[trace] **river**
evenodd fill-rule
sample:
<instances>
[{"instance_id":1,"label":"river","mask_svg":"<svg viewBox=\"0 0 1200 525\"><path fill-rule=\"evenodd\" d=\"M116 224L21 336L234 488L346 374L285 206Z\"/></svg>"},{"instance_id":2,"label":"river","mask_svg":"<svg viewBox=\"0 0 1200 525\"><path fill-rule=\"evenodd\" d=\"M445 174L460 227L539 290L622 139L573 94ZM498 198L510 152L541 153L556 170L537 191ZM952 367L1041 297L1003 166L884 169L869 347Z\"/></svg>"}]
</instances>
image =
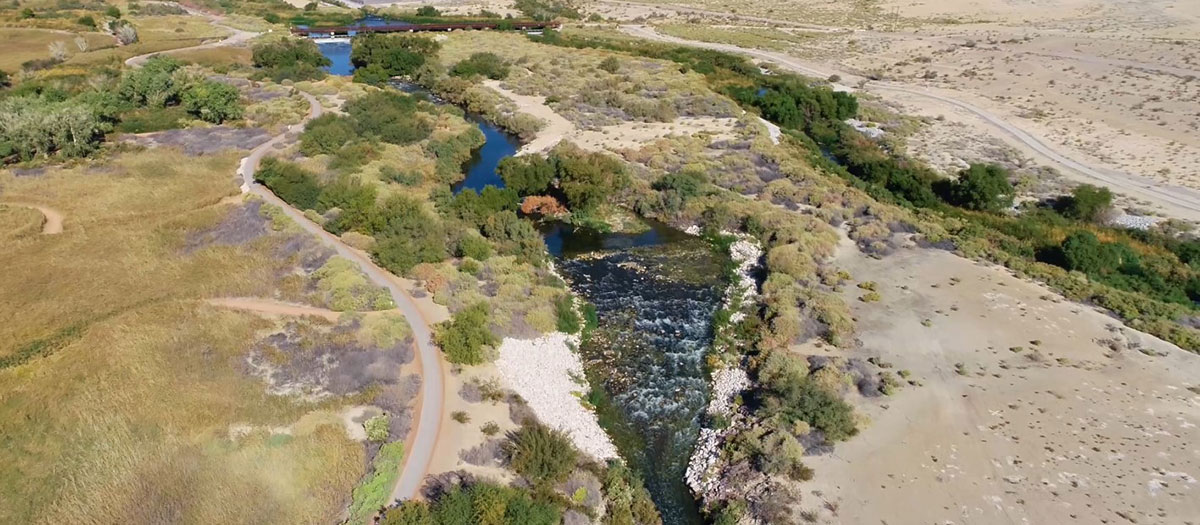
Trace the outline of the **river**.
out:
<instances>
[{"instance_id":1,"label":"river","mask_svg":"<svg viewBox=\"0 0 1200 525\"><path fill-rule=\"evenodd\" d=\"M726 258L714 252L706 241L659 223L647 221L646 230L636 233L604 233L560 223L541 225L547 248L573 292L596 306L599 324L589 341L580 348L601 422L631 466L641 474L667 525L700 524L699 510L683 478L699 431L700 415L707 402L708 384L702 360L712 338L711 318L721 302L726 283L721 279ZM455 193L466 189L481 190L487 185L504 186L495 169L501 159L514 155L520 148L519 140L475 115L466 115L483 133L487 141L464 166L465 179L452 187ZM332 74L352 75L349 43L320 43L319 48L334 63L326 69ZM396 85L406 91L421 91L413 86Z\"/></svg>"}]
</instances>

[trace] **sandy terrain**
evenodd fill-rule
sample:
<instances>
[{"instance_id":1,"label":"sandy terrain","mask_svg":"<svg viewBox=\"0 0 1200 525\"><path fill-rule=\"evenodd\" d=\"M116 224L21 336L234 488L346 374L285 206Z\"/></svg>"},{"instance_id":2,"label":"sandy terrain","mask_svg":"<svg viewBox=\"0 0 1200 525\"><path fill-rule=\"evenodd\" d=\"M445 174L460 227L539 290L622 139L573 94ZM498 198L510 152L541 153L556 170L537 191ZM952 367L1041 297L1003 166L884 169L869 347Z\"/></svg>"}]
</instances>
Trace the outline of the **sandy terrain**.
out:
<instances>
[{"instance_id":1,"label":"sandy terrain","mask_svg":"<svg viewBox=\"0 0 1200 525\"><path fill-rule=\"evenodd\" d=\"M59 234L63 232L63 223L64 217L62 213L52 208L45 206L36 204L17 202L4 202L3 205L28 208L36 210L44 216L44 221L41 229L41 233L46 235Z\"/></svg>"},{"instance_id":2,"label":"sandy terrain","mask_svg":"<svg viewBox=\"0 0 1200 525\"><path fill-rule=\"evenodd\" d=\"M804 73L821 77L839 75L843 84L858 85L905 113L926 117L929 123L912 142L911 152L944 168L958 163L943 158L947 152L962 152L954 161L987 161L997 150L989 144L999 139L1015 150L999 156L1021 155L1056 169L1079 182L1103 182L1104 178L1128 176L1129 183L1115 189L1147 201L1171 200L1170 194L1185 195L1188 204L1165 203L1163 213L1195 219L1200 204L1200 174L1200 85L1195 80L1200 74L1200 4L1189 2L1094 0L1055 0L1034 3L985 0L957 3L893 0L880 3L832 3L809 0L744 4L717 0L687 0L648 7L627 2L601 1L594 9L620 21L752 26L785 34L805 34L808 38L792 43L781 36L782 53L806 67ZM1051 155L967 108L964 104L981 110L1054 150ZM1166 195L1141 195L1136 188L1163 184ZM805 22L836 31L796 30L795 22ZM783 24L762 22L767 16Z\"/></svg>"},{"instance_id":3,"label":"sandy terrain","mask_svg":"<svg viewBox=\"0 0 1200 525\"><path fill-rule=\"evenodd\" d=\"M833 454L808 459L817 474L814 482L806 484L802 506L816 510L824 520L851 523L1067 523L1184 523L1200 521L1200 427L1200 357L1128 328L1089 307L1067 302L1044 287L1014 278L1004 270L968 261L946 252L912 248L880 260L860 256L847 244L836 262L858 281L876 281L883 299L875 304L856 300L862 290L849 286L845 295L857 319L863 347L846 353L860 357L874 357L908 372L921 386L906 386L893 396L853 401L872 420L860 435L837 447ZM807 352L826 354L823 349L806 348Z\"/></svg>"},{"instance_id":4,"label":"sandy terrain","mask_svg":"<svg viewBox=\"0 0 1200 525\"><path fill-rule=\"evenodd\" d=\"M538 132L536 138L523 146L518 154L547 151L561 141L566 140L590 151L636 149L662 138L672 135L692 136L699 134L708 134L713 141L734 139L736 135L737 119L706 117L680 117L672 122L629 122L617 125L603 126L597 130L581 130L573 123L545 104L545 97L519 94L505 88L500 81L485 81L486 86L514 102L519 111L532 115L546 122L546 126Z\"/></svg>"}]
</instances>

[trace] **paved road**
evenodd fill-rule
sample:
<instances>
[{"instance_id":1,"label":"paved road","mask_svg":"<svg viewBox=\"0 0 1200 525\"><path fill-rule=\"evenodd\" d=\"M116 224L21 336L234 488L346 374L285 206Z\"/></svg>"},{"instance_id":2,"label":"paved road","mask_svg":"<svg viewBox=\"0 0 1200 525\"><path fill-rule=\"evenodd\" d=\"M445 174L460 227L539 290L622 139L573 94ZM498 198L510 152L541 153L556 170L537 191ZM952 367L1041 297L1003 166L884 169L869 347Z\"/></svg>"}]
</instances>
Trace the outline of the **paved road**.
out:
<instances>
[{"instance_id":1,"label":"paved road","mask_svg":"<svg viewBox=\"0 0 1200 525\"><path fill-rule=\"evenodd\" d=\"M411 326L419 354L422 379L422 390L415 434L400 475L391 495L395 500L407 500L416 495L427 473L442 421L444 385L440 351L434 346L431 328L412 299L389 274L360 252L353 249L315 223L306 218L304 214L279 198L263 185L254 182L254 175L262 159L271 151L295 139L294 135L303 129L303 121L254 149L240 164L238 171L243 180L242 191L260 196L267 202L278 206L303 229L337 252L341 256L355 263L372 282L388 289L397 307ZM322 108L318 100L309 93L301 92L308 102L311 110L304 121L321 116Z\"/></svg>"},{"instance_id":2,"label":"paved road","mask_svg":"<svg viewBox=\"0 0 1200 525\"><path fill-rule=\"evenodd\" d=\"M1161 206L1163 212L1172 217L1200 221L1200 193L1190 189L1163 184L1142 176L1089 165L1066 154L1058 146L1050 144L1010 121L970 103L926 88L890 82L872 81L865 85L865 90L882 94L895 93L925 98L969 112L979 119L999 138L1008 143L1034 153L1036 157L1056 167L1065 174L1081 181L1102 185L1122 194L1146 200ZM638 25L622 26L626 33L645 39L743 54L775 63L802 74L827 79L833 73L785 54L716 43L693 41L659 33L652 27Z\"/></svg>"},{"instance_id":3,"label":"paved road","mask_svg":"<svg viewBox=\"0 0 1200 525\"><path fill-rule=\"evenodd\" d=\"M393 500L407 500L416 495L426 475L441 426L444 403L443 365L440 352L433 344L431 325L423 316L413 300L391 275L360 252L355 250L304 216L303 212L292 207L263 186L254 181L254 175L262 159L271 151L295 140L307 121L320 116L324 111L318 99L306 92L299 92L309 102L309 112L305 119L252 150L249 155L241 160L237 173L242 179L241 192L254 194L279 207L300 227L345 258L355 263L372 282L389 290L396 305L412 329L421 365L422 389L417 408L418 415L415 433L399 478L392 492ZM177 51L218 47L246 42L258 34L239 30L223 25L220 17L188 10L191 14L207 17L213 25L230 30L232 35L220 41L172 50ZM131 67L141 67L149 57L160 53L150 53L129 58L125 63Z\"/></svg>"},{"instance_id":4,"label":"paved road","mask_svg":"<svg viewBox=\"0 0 1200 525\"><path fill-rule=\"evenodd\" d=\"M223 25L221 17L185 7L189 14L208 18L212 25L230 31L230 35L224 39L200 44L199 45L153 52L131 57L125 61L125 65L131 67L141 67L151 56L169 54L179 52L236 45L247 42L261 33L250 32Z\"/></svg>"}]
</instances>

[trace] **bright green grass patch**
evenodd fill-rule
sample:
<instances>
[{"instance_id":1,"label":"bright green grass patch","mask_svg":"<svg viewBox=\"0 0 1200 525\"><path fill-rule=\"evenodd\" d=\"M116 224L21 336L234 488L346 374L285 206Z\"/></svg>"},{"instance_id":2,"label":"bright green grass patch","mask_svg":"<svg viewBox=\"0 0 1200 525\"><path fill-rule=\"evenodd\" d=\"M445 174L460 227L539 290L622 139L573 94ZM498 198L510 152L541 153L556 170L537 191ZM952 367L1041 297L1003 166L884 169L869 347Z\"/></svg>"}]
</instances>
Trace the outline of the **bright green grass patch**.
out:
<instances>
[{"instance_id":1,"label":"bright green grass patch","mask_svg":"<svg viewBox=\"0 0 1200 525\"><path fill-rule=\"evenodd\" d=\"M353 490L349 523L364 523L373 515L375 511L388 503L392 489L398 478L403 457L403 442L394 442L383 445L373 462L374 471Z\"/></svg>"},{"instance_id":2,"label":"bright green grass patch","mask_svg":"<svg viewBox=\"0 0 1200 525\"><path fill-rule=\"evenodd\" d=\"M365 276L354 263L344 258L335 256L331 258L320 268L313 272L313 276L317 281L318 288L324 293L326 301L334 311L357 311L390 309L396 307L388 290L370 283Z\"/></svg>"}]
</instances>

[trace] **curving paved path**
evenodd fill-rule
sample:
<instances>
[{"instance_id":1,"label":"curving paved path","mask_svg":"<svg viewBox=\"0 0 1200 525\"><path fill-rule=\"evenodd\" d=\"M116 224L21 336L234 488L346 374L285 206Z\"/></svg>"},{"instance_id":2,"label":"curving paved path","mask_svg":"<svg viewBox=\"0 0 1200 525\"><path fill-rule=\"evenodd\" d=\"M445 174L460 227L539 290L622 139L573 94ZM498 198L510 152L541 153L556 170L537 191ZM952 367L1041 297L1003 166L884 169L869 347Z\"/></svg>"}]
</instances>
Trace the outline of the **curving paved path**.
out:
<instances>
[{"instance_id":1,"label":"curving paved path","mask_svg":"<svg viewBox=\"0 0 1200 525\"><path fill-rule=\"evenodd\" d=\"M1164 184L1142 176L1094 166L1075 159L1059 147L1049 143L1002 117L970 103L930 89L883 81L866 82L865 90L877 92L889 92L926 98L971 113L990 129L994 135L1010 144L1031 152L1037 157L1079 180L1108 187L1116 192L1150 201L1162 207L1164 212L1173 217L1200 221L1200 192L1186 188ZM746 48L725 44L695 41L662 34L651 27L639 25L628 25L621 28L626 33L644 39L742 54L773 62L799 73L820 78L827 78L832 72L815 68L786 54ZM843 86L834 85L839 89L850 89Z\"/></svg>"},{"instance_id":2,"label":"curving paved path","mask_svg":"<svg viewBox=\"0 0 1200 525\"><path fill-rule=\"evenodd\" d=\"M286 131L257 147L241 161L238 172L242 179L242 192L256 195L281 208L287 216L308 233L336 251L338 255L355 263L372 282L389 290L397 307L412 328L421 366L422 392L417 404L418 417L413 437L399 478L392 492L393 500L406 500L416 496L429 467L440 428L444 404L443 368L440 351L433 344L431 324L425 319L414 301L390 274L378 266L363 253L352 248L304 216L303 212L286 203L264 186L254 181L254 175L261 161L271 150L283 147L285 143L294 140L307 121L321 115L323 110L319 101L309 93L299 92L309 103L310 111L304 121L289 127Z\"/></svg>"},{"instance_id":3,"label":"curving paved path","mask_svg":"<svg viewBox=\"0 0 1200 525\"><path fill-rule=\"evenodd\" d=\"M188 7L183 7L189 14L207 18L212 25L230 31L231 35L223 39L204 43L198 45L153 52L131 57L125 60L125 65L131 67L141 67L150 58L156 55L163 55L187 51L237 45L247 42L261 33L245 31L222 24L223 17L202 12Z\"/></svg>"},{"instance_id":4,"label":"curving paved path","mask_svg":"<svg viewBox=\"0 0 1200 525\"><path fill-rule=\"evenodd\" d=\"M336 251L338 255L354 262L372 282L389 290L396 305L412 329L422 376L422 390L416 402L417 420L412 437L405 442L409 445L400 476L392 492L392 499L407 500L416 496L428 470L441 425L444 402L444 367L440 352L433 343L431 324L425 318L413 300L390 273L376 265L363 253L354 249L304 216L303 212L286 203L267 188L254 181L254 175L262 159L273 149L278 149L295 140L308 121L321 115L323 109L318 99L307 92L299 91L309 104L309 112L303 120L255 148L240 162L237 173L242 179L241 191L259 196L266 202L277 206L302 229ZM125 63L131 67L140 67L152 56L157 54L218 47L245 42L258 35L223 25L221 17L188 9L190 13L208 18L211 24L230 30L232 35L222 40L189 47L131 57Z\"/></svg>"}]
</instances>

